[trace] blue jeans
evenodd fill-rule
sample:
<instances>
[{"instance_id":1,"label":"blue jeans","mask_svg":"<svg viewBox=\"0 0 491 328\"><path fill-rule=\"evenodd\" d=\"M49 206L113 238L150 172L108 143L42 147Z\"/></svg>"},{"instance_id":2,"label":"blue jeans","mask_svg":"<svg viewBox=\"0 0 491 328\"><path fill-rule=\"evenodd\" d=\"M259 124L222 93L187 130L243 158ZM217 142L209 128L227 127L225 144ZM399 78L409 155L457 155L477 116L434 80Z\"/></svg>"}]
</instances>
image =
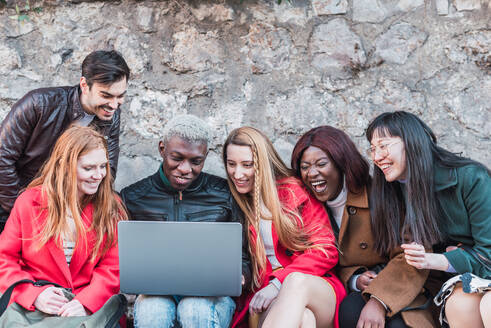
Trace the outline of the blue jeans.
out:
<instances>
[{"instance_id":1,"label":"blue jeans","mask_svg":"<svg viewBox=\"0 0 491 328\"><path fill-rule=\"evenodd\" d=\"M153 296L139 295L135 303L134 310L134 324L136 328L146 328L155 327L170 328L175 326L176 322L183 328L228 328L235 310L235 302L229 297L183 297L176 306L175 298L171 296Z\"/></svg>"}]
</instances>

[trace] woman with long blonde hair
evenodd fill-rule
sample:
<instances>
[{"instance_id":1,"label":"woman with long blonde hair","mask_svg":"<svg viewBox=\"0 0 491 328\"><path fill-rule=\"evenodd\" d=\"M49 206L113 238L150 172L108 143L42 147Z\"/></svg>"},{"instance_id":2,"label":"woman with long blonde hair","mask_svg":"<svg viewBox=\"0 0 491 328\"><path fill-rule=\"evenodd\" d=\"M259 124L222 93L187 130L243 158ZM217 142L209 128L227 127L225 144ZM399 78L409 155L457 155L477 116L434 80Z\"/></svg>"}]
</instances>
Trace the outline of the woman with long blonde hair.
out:
<instances>
[{"instance_id":1,"label":"woman with long blonde hair","mask_svg":"<svg viewBox=\"0 0 491 328\"><path fill-rule=\"evenodd\" d=\"M256 317L259 327L337 327L337 314L339 303L345 295L345 291L340 281L334 274L334 267L339 259L328 216L323 206L305 190L302 184L285 165L274 149L270 141L263 133L251 127L242 127L231 132L224 145L223 156L230 188L245 217L253 268L252 291L246 298L246 306L237 314L232 326L239 325L249 309L249 321L250 327Z\"/></svg>"},{"instance_id":2,"label":"woman with long blonde hair","mask_svg":"<svg viewBox=\"0 0 491 328\"><path fill-rule=\"evenodd\" d=\"M34 281L47 281L54 284L42 286L24 283L15 287L10 300L31 311L38 310L44 313L59 316L84 316L96 312L114 294L119 293L119 267L117 241L117 221L127 219L125 210L112 189L106 139L92 128L75 126L66 130L57 141L50 157L41 170L38 176L17 199L3 232L0 236L0 293L4 293L9 286L23 279ZM64 290L69 288L75 296L70 300ZM55 287L55 283L64 288Z\"/></svg>"}]
</instances>

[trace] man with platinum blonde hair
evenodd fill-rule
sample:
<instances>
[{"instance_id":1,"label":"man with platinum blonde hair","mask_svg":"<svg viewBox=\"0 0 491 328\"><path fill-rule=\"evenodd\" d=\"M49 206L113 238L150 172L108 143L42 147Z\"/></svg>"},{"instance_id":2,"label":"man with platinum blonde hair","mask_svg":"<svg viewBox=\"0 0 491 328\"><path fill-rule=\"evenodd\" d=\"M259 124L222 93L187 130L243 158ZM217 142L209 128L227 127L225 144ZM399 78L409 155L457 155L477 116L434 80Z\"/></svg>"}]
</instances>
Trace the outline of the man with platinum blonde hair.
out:
<instances>
[{"instance_id":1,"label":"man with platinum blonde hair","mask_svg":"<svg viewBox=\"0 0 491 328\"><path fill-rule=\"evenodd\" d=\"M193 142L205 142L207 145L211 138L211 130L209 126L204 121L193 115L183 114L175 117L168 122L165 126L162 132L161 139L164 143L168 141L174 136L178 136L188 141Z\"/></svg>"},{"instance_id":2,"label":"man with platinum blonde hair","mask_svg":"<svg viewBox=\"0 0 491 328\"><path fill-rule=\"evenodd\" d=\"M158 147L163 161L158 172L123 189L121 195L132 220L190 221L192 217L199 217L200 221L217 222L230 222L239 221L241 214L233 199L225 179L202 172L206 157L211 136L211 130L205 122L193 115L179 115L170 120L164 128ZM230 297L183 297L178 295L170 296L155 296L139 295L136 301L134 310L135 327L173 327L177 322L182 328L201 327L229 327L236 305ZM243 266L244 285L247 286L250 280L250 271L246 237L243 242L242 260Z\"/></svg>"}]
</instances>

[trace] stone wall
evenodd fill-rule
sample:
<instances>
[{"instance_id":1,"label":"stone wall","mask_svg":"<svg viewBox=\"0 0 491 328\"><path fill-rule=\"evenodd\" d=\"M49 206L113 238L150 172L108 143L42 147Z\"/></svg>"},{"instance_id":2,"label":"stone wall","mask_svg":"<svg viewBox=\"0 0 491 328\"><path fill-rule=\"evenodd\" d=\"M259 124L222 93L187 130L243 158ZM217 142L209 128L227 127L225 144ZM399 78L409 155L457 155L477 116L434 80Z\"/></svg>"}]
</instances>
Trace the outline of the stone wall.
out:
<instances>
[{"instance_id":1,"label":"stone wall","mask_svg":"<svg viewBox=\"0 0 491 328\"><path fill-rule=\"evenodd\" d=\"M382 111L407 110L417 114L433 128L443 146L491 165L491 5L488 0L294 0L277 5L275 1L226 0L213 2L176 0L160 1L65 1L59 0L31 1L31 7L43 7L40 13L29 11L29 21L20 22L8 16L15 15L14 4L24 2L10 0L0 10L0 120L4 117L12 104L30 89L46 86L76 84L80 76L80 62L92 50L114 48L123 53L133 72L122 117L121 155L117 185L118 189L155 171L159 164L157 145L161 128L174 114L187 113L198 115L214 127L215 136L205 169L223 176L223 166L220 161L221 144L232 129L242 125L252 125L264 130L287 161L298 136L315 125L329 124L345 130L363 150L369 145L362 135L369 121Z\"/></svg>"}]
</instances>

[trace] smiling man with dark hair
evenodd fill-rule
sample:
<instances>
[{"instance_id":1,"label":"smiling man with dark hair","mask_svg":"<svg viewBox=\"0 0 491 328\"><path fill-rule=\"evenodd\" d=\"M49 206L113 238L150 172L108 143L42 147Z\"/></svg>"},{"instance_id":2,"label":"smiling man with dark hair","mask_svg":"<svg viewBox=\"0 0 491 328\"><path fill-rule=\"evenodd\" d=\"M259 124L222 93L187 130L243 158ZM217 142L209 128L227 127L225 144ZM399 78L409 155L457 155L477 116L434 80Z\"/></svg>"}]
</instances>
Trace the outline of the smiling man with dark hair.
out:
<instances>
[{"instance_id":1,"label":"smiling man with dark hair","mask_svg":"<svg viewBox=\"0 0 491 328\"><path fill-rule=\"evenodd\" d=\"M157 173L121 190L121 195L132 220L226 222L239 221L240 212L232 197L225 179L202 172L208 150L208 142L210 138L210 131L205 122L192 115L181 115L170 120L164 128L162 139L159 143L159 150L163 161ZM178 321L182 328L199 327L228 327L235 309L235 302L229 297L191 297L169 296L150 296L140 295L135 304L135 327L171 327ZM243 242L242 256L244 283L250 280L250 272L247 247L247 242Z\"/></svg>"},{"instance_id":2,"label":"smiling man with dark hair","mask_svg":"<svg viewBox=\"0 0 491 328\"><path fill-rule=\"evenodd\" d=\"M91 126L102 133L107 141L112 177L115 177L119 153L120 112L119 107L123 103L130 71L123 57L117 51L96 51L89 54L82 63L82 74L79 84L75 86L54 87L38 89L31 91L14 104L12 108L0 126L0 232L21 189L28 185L38 172L40 168L49 156L51 149L60 135L72 124L77 124L83 126Z\"/></svg>"}]
</instances>

